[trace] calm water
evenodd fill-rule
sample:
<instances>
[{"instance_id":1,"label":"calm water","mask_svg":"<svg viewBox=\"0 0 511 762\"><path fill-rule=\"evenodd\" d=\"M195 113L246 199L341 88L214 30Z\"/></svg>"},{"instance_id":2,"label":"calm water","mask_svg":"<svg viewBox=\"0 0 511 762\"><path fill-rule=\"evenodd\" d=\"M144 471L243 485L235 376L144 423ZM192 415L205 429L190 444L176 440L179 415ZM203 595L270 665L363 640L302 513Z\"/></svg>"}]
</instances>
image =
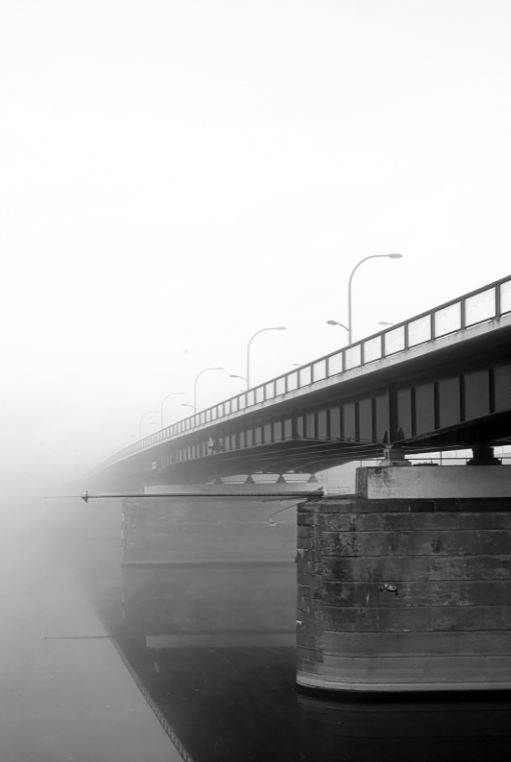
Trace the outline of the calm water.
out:
<instances>
[{"instance_id":1,"label":"calm water","mask_svg":"<svg viewBox=\"0 0 511 762\"><path fill-rule=\"evenodd\" d=\"M270 762L344 760L385 762L391 760L419 761L508 760L511 738L511 698L495 697L490 701L475 697L468 703L453 702L364 704L344 703L297 694L295 687L295 653L292 645L280 645L278 633L261 633L255 645L248 633L230 630L213 633L184 631L182 626L183 606L196 587L197 569L181 573L177 588L175 572L163 569L125 569L123 573L111 573L108 580L105 567L86 579L97 610L140 686L155 705L195 762L252 760ZM203 602L194 595L193 607L210 608L215 592L210 590Z\"/></svg>"}]
</instances>

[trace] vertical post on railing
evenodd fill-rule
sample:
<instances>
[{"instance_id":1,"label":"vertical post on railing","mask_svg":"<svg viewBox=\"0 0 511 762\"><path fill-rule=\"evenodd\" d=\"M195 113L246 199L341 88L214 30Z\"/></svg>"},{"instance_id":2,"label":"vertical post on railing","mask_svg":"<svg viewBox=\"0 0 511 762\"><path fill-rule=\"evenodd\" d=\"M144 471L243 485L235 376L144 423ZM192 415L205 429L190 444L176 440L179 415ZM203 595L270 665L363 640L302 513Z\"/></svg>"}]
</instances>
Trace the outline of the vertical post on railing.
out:
<instances>
[{"instance_id":1,"label":"vertical post on railing","mask_svg":"<svg viewBox=\"0 0 511 762\"><path fill-rule=\"evenodd\" d=\"M464 298L460 300L460 324L462 330L466 327L466 302L465 298Z\"/></svg>"},{"instance_id":2,"label":"vertical post on railing","mask_svg":"<svg viewBox=\"0 0 511 762\"><path fill-rule=\"evenodd\" d=\"M501 313L501 284L499 284L495 286L495 315L496 317L500 317Z\"/></svg>"}]
</instances>

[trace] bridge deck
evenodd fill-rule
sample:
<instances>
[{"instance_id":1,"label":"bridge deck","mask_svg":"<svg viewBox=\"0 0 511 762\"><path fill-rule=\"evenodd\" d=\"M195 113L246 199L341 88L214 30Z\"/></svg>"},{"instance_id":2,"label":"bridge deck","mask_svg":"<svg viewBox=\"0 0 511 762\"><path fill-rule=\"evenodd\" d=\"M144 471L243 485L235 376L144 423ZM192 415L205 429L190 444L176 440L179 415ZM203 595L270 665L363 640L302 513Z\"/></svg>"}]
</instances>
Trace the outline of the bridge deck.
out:
<instances>
[{"instance_id":1,"label":"bridge deck","mask_svg":"<svg viewBox=\"0 0 511 762\"><path fill-rule=\"evenodd\" d=\"M396 442L416 452L462 447L481 442L507 442L511 433L511 373L509 343L511 336L511 276L491 284L303 366L187 418L128 447L100 464L92 473L121 472L123 462L143 464L142 471L174 472L174 480L191 481L193 471L199 480L213 476L260 471L317 470L354 459L381 456L384 442Z\"/></svg>"}]
</instances>

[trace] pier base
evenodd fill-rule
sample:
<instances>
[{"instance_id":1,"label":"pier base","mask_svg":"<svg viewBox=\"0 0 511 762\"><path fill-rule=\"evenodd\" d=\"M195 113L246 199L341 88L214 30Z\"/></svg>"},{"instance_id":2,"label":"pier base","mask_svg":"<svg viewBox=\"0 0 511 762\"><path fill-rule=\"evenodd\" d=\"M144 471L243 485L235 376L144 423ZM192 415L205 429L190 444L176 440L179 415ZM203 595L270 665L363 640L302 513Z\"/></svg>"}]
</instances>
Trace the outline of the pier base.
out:
<instances>
[{"instance_id":1,"label":"pier base","mask_svg":"<svg viewBox=\"0 0 511 762\"><path fill-rule=\"evenodd\" d=\"M476 466L465 469L470 489L464 488L458 467L360 469L358 495L322 499L300 506L298 517L298 686L309 689L363 693L498 690L511 690L511 471L510 467ZM498 497L456 497L452 494L473 491L476 470L480 472L479 485L498 475ZM423 495L421 484L429 488L438 473L435 499ZM391 497L393 483L398 497Z\"/></svg>"}]
</instances>

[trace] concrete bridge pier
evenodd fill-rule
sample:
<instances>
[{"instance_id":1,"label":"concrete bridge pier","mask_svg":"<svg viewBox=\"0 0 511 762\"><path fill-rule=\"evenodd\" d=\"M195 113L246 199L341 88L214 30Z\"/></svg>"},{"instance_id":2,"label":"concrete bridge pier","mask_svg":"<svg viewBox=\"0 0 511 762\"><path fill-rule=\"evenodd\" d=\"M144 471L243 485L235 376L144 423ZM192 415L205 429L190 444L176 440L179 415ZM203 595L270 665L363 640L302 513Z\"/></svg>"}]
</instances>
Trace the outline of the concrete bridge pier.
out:
<instances>
[{"instance_id":1,"label":"concrete bridge pier","mask_svg":"<svg viewBox=\"0 0 511 762\"><path fill-rule=\"evenodd\" d=\"M303 689L364 694L447 691L511 690L511 466L495 465L400 467L387 458L388 466L358 469L356 495L320 499L300 505L298 515L298 686ZM479 456L494 462L493 453L479 451Z\"/></svg>"},{"instance_id":2,"label":"concrete bridge pier","mask_svg":"<svg viewBox=\"0 0 511 762\"><path fill-rule=\"evenodd\" d=\"M227 485L161 485L147 488L145 497L125 498L123 502L123 573L127 621L146 639L146 644L154 648L176 648L295 647L296 539L296 498L284 503L277 501L263 502L258 496L261 484ZM288 484L264 486L264 492L274 492L285 500L285 493L291 491ZM179 498L157 497L164 492L183 492ZM241 491L247 494L246 499L226 496ZM193 497L186 493L202 491L204 497Z\"/></svg>"}]
</instances>

